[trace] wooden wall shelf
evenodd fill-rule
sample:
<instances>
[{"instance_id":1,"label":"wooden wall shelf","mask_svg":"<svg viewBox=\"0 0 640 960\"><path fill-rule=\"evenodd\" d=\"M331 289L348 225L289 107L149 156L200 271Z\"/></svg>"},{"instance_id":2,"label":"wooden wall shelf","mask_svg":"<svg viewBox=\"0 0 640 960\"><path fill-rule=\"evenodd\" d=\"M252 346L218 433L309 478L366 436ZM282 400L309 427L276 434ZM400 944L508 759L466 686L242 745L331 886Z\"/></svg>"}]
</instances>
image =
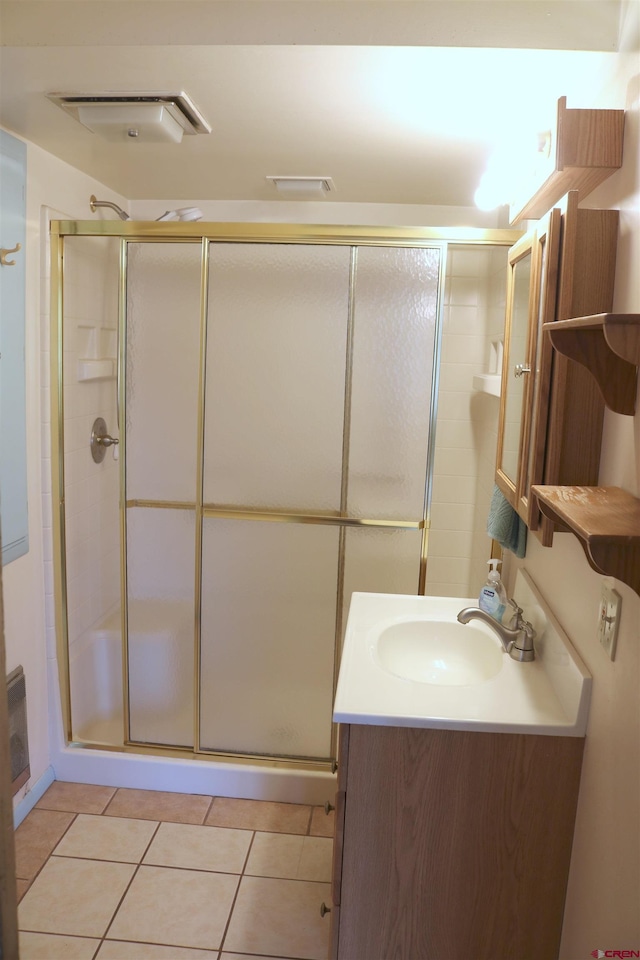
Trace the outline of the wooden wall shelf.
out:
<instances>
[{"instance_id":1,"label":"wooden wall shelf","mask_svg":"<svg viewBox=\"0 0 640 960\"><path fill-rule=\"evenodd\" d=\"M640 314L620 314L605 313L591 316L545 323L542 328L549 333L554 348L559 352L585 366L592 374L608 407L617 413L631 415L635 413L638 367L640 363Z\"/></svg>"},{"instance_id":2,"label":"wooden wall shelf","mask_svg":"<svg viewBox=\"0 0 640 960\"><path fill-rule=\"evenodd\" d=\"M573 532L580 541L591 567L600 574L618 579L629 585L640 596L640 500L621 488L614 487L560 486L533 485L532 491L538 502L541 512L560 527Z\"/></svg>"},{"instance_id":3,"label":"wooden wall shelf","mask_svg":"<svg viewBox=\"0 0 640 960\"><path fill-rule=\"evenodd\" d=\"M555 146L555 162L550 160L550 173L530 199L513 204L510 211L510 223L515 224L524 219L539 219L570 190L578 190L580 201L622 165L622 153L624 122L624 110L608 110L566 109L566 96L558 100L557 127L552 137L551 150Z\"/></svg>"}]
</instances>

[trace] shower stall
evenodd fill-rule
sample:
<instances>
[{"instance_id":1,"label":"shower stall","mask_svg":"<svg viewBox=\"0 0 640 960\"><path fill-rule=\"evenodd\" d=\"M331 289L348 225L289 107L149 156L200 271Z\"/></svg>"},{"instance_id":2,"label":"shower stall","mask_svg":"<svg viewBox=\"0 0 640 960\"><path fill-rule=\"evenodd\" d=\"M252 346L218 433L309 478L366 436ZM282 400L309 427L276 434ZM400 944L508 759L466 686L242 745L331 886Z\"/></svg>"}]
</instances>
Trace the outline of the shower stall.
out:
<instances>
[{"instance_id":1,"label":"shower stall","mask_svg":"<svg viewBox=\"0 0 640 960\"><path fill-rule=\"evenodd\" d=\"M425 593L427 582L439 365L447 254L452 242L439 231L217 224L53 221L52 226L52 389L54 540L57 633L64 732L69 743L115 751L329 772L336 761L331 713L341 645L352 591ZM484 231L477 249L493 243L502 256L513 232Z\"/></svg>"}]
</instances>

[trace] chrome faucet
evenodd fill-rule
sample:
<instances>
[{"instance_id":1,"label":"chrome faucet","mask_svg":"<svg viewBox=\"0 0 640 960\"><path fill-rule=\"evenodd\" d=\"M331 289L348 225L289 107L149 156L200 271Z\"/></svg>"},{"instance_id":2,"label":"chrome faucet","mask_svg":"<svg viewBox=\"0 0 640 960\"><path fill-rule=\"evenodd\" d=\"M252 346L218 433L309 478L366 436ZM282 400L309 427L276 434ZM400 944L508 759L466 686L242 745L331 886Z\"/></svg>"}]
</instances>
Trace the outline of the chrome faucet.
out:
<instances>
[{"instance_id":1,"label":"chrome faucet","mask_svg":"<svg viewBox=\"0 0 640 960\"><path fill-rule=\"evenodd\" d=\"M509 600L510 604L514 607L514 614L508 627L498 621L492 616L480 608L472 607L463 608L456 617L460 623L466 624L475 618L490 626L500 639L505 651L512 658L521 662L529 662L535 660L535 652L533 643L536 633L531 623L523 619L522 615L523 611L514 600Z\"/></svg>"}]
</instances>

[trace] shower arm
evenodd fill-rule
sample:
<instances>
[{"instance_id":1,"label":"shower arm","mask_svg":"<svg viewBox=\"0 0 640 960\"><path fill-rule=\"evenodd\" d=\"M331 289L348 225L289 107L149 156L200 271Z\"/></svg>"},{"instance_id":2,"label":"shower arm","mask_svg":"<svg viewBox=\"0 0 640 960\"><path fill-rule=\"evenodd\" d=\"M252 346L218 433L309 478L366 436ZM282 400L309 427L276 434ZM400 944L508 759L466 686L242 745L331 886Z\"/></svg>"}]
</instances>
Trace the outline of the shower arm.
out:
<instances>
[{"instance_id":1,"label":"shower arm","mask_svg":"<svg viewBox=\"0 0 640 960\"><path fill-rule=\"evenodd\" d=\"M95 195L90 196L90 208L92 213L95 213L97 208L105 207L113 210L117 213L121 220L125 221L130 219L129 215L116 204L109 201L100 201L96 199Z\"/></svg>"}]
</instances>

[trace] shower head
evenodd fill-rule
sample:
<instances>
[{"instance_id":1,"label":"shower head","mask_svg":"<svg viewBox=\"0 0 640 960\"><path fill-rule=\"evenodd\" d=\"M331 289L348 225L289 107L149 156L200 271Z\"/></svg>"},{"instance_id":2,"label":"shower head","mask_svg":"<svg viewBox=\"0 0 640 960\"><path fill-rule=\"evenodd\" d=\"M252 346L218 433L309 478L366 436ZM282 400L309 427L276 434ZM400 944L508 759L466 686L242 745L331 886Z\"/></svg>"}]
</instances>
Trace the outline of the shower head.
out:
<instances>
[{"instance_id":1,"label":"shower head","mask_svg":"<svg viewBox=\"0 0 640 960\"><path fill-rule=\"evenodd\" d=\"M171 211L167 211L161 216L156 219L160 222L179 221L196 221L202 219L203 213L198 207L188 207L186 208L181 208Z\"/></svg>"},{"instance_id":2,"label":"shower head","mask_svg":"<svg viewBox=\"0 0 640 960\"><path fill-rule=\"evenodd\" d=\"M100 201L96 199L95 195L90 196L90 208L92 213L96 213L96 208L105 207L112 209L117 213L121 220L125 221L130 219L129 215L116 204L108 201Z\"/></svg>"}]
</instances>

